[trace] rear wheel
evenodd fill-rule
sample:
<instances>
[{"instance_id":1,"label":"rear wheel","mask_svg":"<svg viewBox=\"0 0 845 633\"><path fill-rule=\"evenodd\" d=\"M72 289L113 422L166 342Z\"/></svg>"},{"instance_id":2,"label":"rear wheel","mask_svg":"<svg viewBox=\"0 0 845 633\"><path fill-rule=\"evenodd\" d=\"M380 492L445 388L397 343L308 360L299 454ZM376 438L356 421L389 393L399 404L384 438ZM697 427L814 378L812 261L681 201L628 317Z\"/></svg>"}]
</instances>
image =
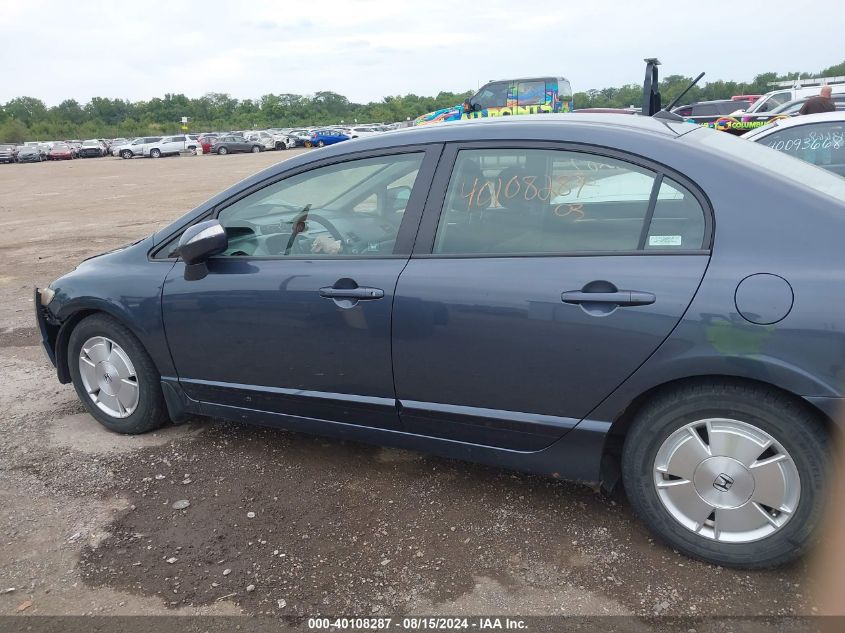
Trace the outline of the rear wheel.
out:
<instances>
[{"instance_id":1,"label":"rear wheel","mask_svg":"<svg viewBox=\"0 0 845 633\"><path fill-rule=\"evenodd\" d=\"M68 345L68 362L73 385L88 412L105 427L113 431L126 434L139 434L158 428L168 420L158 372L146 351L129 329L107 315L93 315L82 320L71 333Z\"/></svg>"},{"instance_id":2,"label":"rear wheel","mask_svg":"<svg viewBox=\"0 0 845 633\"><path fill-rule=\"evenodd\" d=\"M801 555L814 540L824 500L827 457L827 438L822 423L799 403L778 392L724 381L680 388L655 399L639 412L626 438L623 454L623 475L626 493L639 517L666 542L686 554L717 564L734 567L757 568L777 566Z\"/></svg>"}]
</instances>

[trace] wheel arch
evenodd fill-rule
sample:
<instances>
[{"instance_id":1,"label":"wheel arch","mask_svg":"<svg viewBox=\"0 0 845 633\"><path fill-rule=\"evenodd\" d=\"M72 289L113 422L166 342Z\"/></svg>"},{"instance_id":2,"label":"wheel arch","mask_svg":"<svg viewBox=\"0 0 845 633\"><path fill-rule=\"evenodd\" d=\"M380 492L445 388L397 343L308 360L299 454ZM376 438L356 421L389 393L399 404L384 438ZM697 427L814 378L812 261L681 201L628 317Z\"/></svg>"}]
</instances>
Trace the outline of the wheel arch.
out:
<instances>
[{"instance_id":1,"label":"wheel arch","mask_svg":"<svg viewBox=\"0 0 845 633\"><path fill-rule=\"evenodd\" d=\"M705 374L688 376L667 381L652 386L633 398L625 408L613 419L606 436L601 459L602 485L608 489L612 489L621 477L619 461L626 436L637 415L647 403L664 394L686 387L717 383L744 386L776 392L786 397L821 421L828 433L833 434L836 423L829 412L812 400L801 396L781 386L772 383L739 376L720 374Z\"/></svg>"},{"instance_id":2,"label":"wheel arch","mask_svg":"<svg viewBox=\"0 0 845 633\"><path fill-rule=\"evenodd\" d=\"M82 321L88 317L101 314L110 317L129 330L135 337L150 357L160 374L163 374L161 363L156 359L157 355L149 344L149 334L139 329L134 321L114 306L107 304L89 305L78 306L63 312L55 343L56 370L60 383L66 384L71 382L68 348L71 335L73 331Z\"/></svg>"}]
</instances>

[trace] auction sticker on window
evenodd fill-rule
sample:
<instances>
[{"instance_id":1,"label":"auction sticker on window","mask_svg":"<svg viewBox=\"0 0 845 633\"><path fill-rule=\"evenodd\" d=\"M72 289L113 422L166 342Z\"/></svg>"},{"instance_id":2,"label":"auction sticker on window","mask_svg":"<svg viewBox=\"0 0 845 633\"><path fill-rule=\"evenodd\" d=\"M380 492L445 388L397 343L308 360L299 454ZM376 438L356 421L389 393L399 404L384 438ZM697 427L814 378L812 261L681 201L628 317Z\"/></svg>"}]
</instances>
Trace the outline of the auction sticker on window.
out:
<instances>
[{"instance_id":1,"label":"auction sticker on window","mask_svg":"<svg viewBox=\"0 0 845 633\"><path fill-rule=\"evenodd\" d=\"M679 235L651 235L648 241L649 246L682 246L682 237Z\"/></svg>"}]
</instances>

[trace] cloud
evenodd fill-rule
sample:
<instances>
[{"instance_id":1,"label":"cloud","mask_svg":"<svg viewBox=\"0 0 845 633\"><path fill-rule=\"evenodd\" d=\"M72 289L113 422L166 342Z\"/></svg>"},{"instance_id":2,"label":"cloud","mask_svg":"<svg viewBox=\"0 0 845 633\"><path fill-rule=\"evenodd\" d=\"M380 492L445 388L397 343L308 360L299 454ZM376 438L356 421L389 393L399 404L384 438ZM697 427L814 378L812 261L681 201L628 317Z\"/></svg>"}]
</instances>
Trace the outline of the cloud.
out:
<instances>
[{"instance_id":1,"label":"cloud","mask_svg":"<svg viewBox=\"0 0 845 633\"><path fill-rule=\"evenodd\" d=\"M428 3L387 0L321 0L301 3L255 0L243 4L220 0L120 2L101 0L0 0L0 30L8 44L0 49L0 103L21 95L39 97L51 105L72 97L83 103L96 95L144 101L167 92L198 96L209 91L229 93L240 98L255 98L267 93L336 91L360 102L402 93L431 94L475 88L489 79L547 74L568 77L576 91L642 81L644 57L657 55L664 62L663 73L693 75L704 69L709 79L747 80L764 71L815 70L843 61L837 30L845 15L845 3L804 3L800 22L813 25L813 46L784 45L795 41L794 2L769 0L763 20L755 20L753 7L735 11L677 11L676 4L655 0L599 0L574 4L553 0ZM22 54L17 44L40 42Z\"/></svg>"}]
</instances>

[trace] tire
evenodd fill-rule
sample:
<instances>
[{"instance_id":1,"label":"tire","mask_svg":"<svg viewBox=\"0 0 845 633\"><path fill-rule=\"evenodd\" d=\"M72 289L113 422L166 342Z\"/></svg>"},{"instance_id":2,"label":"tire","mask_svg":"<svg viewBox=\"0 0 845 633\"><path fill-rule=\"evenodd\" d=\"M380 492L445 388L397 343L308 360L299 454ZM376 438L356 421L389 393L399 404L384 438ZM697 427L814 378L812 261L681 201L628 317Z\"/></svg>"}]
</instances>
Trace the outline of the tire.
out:
<instances>
[{"instance_id":1,"label":"tire","mask_svg":"<svg viewBox=\"0 0 845 633\"><path fill-rule=\"evenodd\" d=\"M282 142L276 142L275 145L275 149L278 151L286 150L287 148L286 144Z\"/></svg>"},{"instance_id":2,"label":"tire","mask_svg":"<svg viewBox=\"0 0 845 633\"><path fill-rule=\"evenodd\" d=\"M150 157L153 158L159 158L163 155L162 154L160 150L156 148L154 148L150 150Z\"/></svg>"},{"instance_id":3,"label":"tire","mask_svg":"<svg viewBox=\"0 0 845 633\"><path fill-rule=\"evenodd\" d=\"M325 145L324 141L321 140L317 142L317 147L323 148Z\"/></svg>"},{"instance_id":4,"label":"tire","mask_svg":"<svg viewBox=\"0 0 845 633\"><path fill-rule=\"evenodd\" d=\"M310 141L305 141L303 145L306 148L312 148L313 146L312 142Z\"/></svg>"},{"instance_id":5,"label":"tire","mask_svg":"<svg viewBox=\"0 0 845 633\"><path fill-rule=\"evenodd\" d=\"M124 159L131 159L133 156L133 152L129 150L124 150L120 152L120 157Z\"/></svg>"},{"instance_id":6,"label":"tire","mask_svg":"<svg viewBox=\"0 0 845 633\"><path fill-rule=\"evenodd\" d=\"M197 147L195 146L189 146L188 148L190 152L191 155L197 155Z\"/></svg>"},{"instance_id":7,"label":"tire","mask_svg":"<svg viewBox=\"0 0 845 633\"><path fill-rule=\"evenodd\" d=\"M251 151L253 153L260 153L262 148L258 145L253 145Z\"/></svg>"},{"instance_id":8,"label":"tire","mask_svg":"<svg viewBox=\"0 0 845 633\"><path fill-rule=\"evenodd\" d=\"M223 147L218 148L217 153L219 155L226 155L228 152L227 148L225 146Z\"/></svg>"},{"instance_id":9,"label":"tire","mask_svg":"<svg viewBox=\"0 0 845 633\"><path fill-rule=\"evenodd\" d=\"M652 531L671 546L692 557L723 566L750 569L776 567L800 556L814 543L825 499L829 441L822 422L799 402L775 390L723 380L685 386L666 393L646 404L638 413L625 439L622 460L624 488L636 513ZM786 512L775 511L779 499Z\"/></svg>"},{"instance_id":10,"label":"tire","mask_svg":"<svg viewBox=\"0 0 845 633\"><path fill-rule=\"evenodd\" d=\"M159 428L169 419L160 384L160 376L151 359L141 344L128 328L107 315L98 314L87 317L78 323L71 333L68 344L68 363L72 381L79 397L90 414L105 427L114 432L125 434L140 434ZM111 350L106 364L122 352L122 356L106 367L102 391L118 383L118 376L109 377L122 372L116 367L130 367L134 369L135 389L128 390L137 395L134 407L126 409L124 418L109 414L94 402L94 396L90 395L80 368L80 356L84 345L103 339L110 341L113 346L94 345L88 348L92 355L86 357L90 363L107 349ZM128 356L129 364L119 359ZM104 398L100 405L109 406ZM93 353L94 348L99 348L98 354ZM103 366L98 362L97 367Z\"/></svg>"}]
</instances>

